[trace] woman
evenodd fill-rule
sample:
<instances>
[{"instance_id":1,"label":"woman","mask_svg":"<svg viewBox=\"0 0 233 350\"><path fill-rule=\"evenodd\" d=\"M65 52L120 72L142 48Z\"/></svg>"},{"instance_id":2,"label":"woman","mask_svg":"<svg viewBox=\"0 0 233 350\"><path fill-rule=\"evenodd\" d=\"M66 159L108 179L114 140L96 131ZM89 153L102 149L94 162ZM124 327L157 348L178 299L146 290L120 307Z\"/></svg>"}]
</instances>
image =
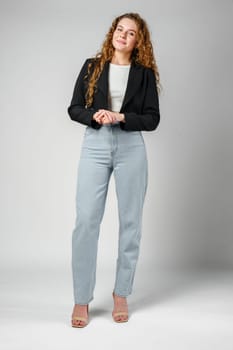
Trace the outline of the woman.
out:
<instances>
[{"instance_id":1,"label":"woman","mask_svg":"<svg viewBox=\"0 0 233 350\"><path fill-rule=\"evenodd\" d=\"M100 226L103 216L110 175L114 173L119 215L119 243L115 285L112 293L114 304L112 315L115 322L128 322L128 315L127 296L131 295L140 243L143 205L146 192L148 172L147 157L144 141L141 131L151 131L156 129L160 120L158 93L159 89L159 75L147 26L145 22L138 14L128 13L120 16L114 20L102 46L101 52L91 59L87 59L82 68L77 79L68 112L71 119L86 125L79 164L76 198L76 222L72 238L72 262L74 297L75 304L72 315L72 327L85 327L88 323L88 307L93 297L96 275L96 267L97 249Z\"/></svg>"}]
</instances>

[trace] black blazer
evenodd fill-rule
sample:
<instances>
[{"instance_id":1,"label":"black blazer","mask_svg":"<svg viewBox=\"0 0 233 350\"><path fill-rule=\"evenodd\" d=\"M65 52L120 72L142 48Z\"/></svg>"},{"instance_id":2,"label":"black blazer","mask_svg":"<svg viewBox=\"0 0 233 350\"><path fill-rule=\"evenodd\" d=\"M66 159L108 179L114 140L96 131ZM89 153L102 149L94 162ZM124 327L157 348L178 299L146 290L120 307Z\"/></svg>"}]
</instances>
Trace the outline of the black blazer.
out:
<instances>
[{"instance_id":1,"label":"black blazer","mask_svg":"<svg viewBox=\"0 0 233 350\"><path fill-rule=\"evenodd\" d=\"M143 66L138 64L132 63L130 68L128 81L126 91L120 112L125 114L125 122L120 122L121 129L127 131L138 131L142 130L149 131L155 130L159 124L160 118L159 102L155 79L152 69ZM80 123L99 129L102 125L92 119L94 113L100 109L108 109L108 82L109 62L106 62L97 83L97 90L94 96L92 106L87 108L85 101L85 95L87 88L87 80L84 78L87 73L87 69L88 65L91 61L91 59L87 59L82 68L76 81L71 102L68 108L68 113L71 119Z\"/></svg>"}]
</instances>

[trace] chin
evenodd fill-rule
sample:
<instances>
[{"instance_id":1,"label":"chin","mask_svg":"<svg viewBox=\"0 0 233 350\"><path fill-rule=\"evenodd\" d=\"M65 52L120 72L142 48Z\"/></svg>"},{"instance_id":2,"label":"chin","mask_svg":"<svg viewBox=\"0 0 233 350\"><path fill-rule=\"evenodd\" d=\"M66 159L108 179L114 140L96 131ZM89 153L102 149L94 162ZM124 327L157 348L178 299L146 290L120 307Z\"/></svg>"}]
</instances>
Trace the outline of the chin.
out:
<instances>
[{"instance_id":1,"label":"chin","mask_svg":"<svg viewBox=\"0 0 233 350\"><path fill-rule=\"evenodd\" d=\"M121 52L126 52L124 53L128 52L127 48L125 46L121 45L113 45L114 49Z\"/></svg>"}]
</instances>

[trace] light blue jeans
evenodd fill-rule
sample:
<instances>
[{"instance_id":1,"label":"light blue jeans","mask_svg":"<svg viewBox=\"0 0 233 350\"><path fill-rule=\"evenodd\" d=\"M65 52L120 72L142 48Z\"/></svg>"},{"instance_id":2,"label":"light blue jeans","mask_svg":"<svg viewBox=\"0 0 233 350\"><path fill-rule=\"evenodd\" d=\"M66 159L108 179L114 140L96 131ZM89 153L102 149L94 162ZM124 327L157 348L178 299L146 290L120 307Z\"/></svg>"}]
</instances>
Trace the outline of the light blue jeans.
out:
<instances>
[{"instance_id":1,"label":"light blue jeans","mask_svg":"<svg viewBox=\"0 0 233 350\"><path fill-rule=\"evenodd\" d=\"M88 304L93 299L96 280L96 269L97 253L100 225L103 217L110 176L114 172L115 185L118 205L119 225L118 258L116 264L116 274L115 285L113 290L116 295L126 297L132 293L132 289L137 261L139 253L142 223L143 207L147 187L148 171L147 155L143 137L141 131L123 131L118 124L105 124L98 130L87 126L84 135L78 169L76 196L76 221L72 236L72 265L74 296L75 304Z\"/></svg>"}]
</instances>

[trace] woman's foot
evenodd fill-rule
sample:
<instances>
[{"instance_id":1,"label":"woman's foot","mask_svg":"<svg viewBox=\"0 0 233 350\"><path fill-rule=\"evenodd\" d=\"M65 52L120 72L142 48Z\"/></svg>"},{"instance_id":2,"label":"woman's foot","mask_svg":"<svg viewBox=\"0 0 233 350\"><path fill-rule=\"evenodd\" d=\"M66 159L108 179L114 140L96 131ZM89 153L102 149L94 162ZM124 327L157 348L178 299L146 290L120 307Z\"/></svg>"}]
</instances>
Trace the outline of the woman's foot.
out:
<instances>
[{"instance_id":1,"label":"woman's foot","mask_svg":"<svg viewBox=\"0 0 233 350\"><path fill-rule=\"evenodd\" d=\"M128 320L128 308L127 301L126 297L121 297L114 294L114 292L113 291L114 307L112 314L113 318L115 322L127 322Z\"/></svg>"},{"instance_id":2,"label":"woman's foot","mask_svg":"<svg viewBox=\"0 0 233 350\"><path fill-rule=\"evenodd\" d=\"M82 328L86 326L88 323L88 305L83 305L75 304L74 309L73 307L72 320L72 327Z\"/></svg>"}]
</instances>

